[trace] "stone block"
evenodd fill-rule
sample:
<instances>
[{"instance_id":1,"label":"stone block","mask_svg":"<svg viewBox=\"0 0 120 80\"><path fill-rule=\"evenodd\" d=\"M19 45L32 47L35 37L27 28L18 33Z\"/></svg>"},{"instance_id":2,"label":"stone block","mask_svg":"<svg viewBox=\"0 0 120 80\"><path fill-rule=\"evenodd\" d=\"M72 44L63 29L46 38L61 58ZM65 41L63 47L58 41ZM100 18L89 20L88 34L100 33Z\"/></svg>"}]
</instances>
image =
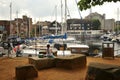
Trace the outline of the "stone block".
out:
<instances>
[{"instance_id":1,"label":"stone block","mask_svg":"<svg viewBox=\"0 0 120 80\"><path fill-rule=\"evenodd\" d=\"M36 77L38 77L38 73L37 70L33 65L29 64L27 65L17 66L16 69L16 80L25 80L32 79Z\"/></svg>"},{"instance_id":2,"label":"stone block","mask_svg":"<svg viewBox=\"0 0 120 80\"><path fill-rule=\"evenodd\" d=\"M48 58L46 57L42 58L34 57L30 57L29 59L29 63L35 65L35 66L38 70L52 67L55 67L55 62L54 58Z\"/></svg>"},{"instance_id":3,"label":"stone block","mask_svg":"<svg viewBox=\"0 0 120 80\"><path fill-rule=\"evenodd\" d=\"M86 74L86 79L84 80L120 80L120 66L107 64L99 63L90 63L88 67L87 76Z\"/></svg>"},{"instance_id":4,"label":"stone block","mask_svg":"<svg viewBox=\"0 0 120 80\"><path fill-rule=\"evenodd\" d=\"M58 57L56 59L56 67L64 68L69 69L81 68L86 66L86 56L81 54L73 54L71 55Z\"/></svg>"}]
</instances>

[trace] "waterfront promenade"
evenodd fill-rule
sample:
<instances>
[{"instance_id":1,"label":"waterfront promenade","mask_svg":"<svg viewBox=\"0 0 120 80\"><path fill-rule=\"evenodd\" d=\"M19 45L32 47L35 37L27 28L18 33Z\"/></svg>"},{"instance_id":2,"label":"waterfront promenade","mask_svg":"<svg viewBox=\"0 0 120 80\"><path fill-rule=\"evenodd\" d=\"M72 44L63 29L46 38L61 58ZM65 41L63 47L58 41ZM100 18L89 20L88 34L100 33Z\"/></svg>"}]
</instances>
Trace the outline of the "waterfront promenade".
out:
<instances>
[{"instance_id":1,"label":"waterfront promenade","mask_svg":"<svg viewBox=\"0 0 120 80\"><path fill-rule=\"evenodd\" d=\"M69 70L63 69L53 68L45 69L38 71L38 77L33 80L85 80L85 79L87 68L90 62L97 62L109 64L120 65L119 62L120 64L120 58L116 58L116 56L114 60L112 59L104 59L100 57L100 58L91 57L87 57L87 66L81 69L82 68L78 68L73 70ZM15 80L15 68L16 66L28 64L28 58L23 57L9 58L5 57L1 57L0 60L0 79L3 80Z\"/></svg>"}]
</instances>

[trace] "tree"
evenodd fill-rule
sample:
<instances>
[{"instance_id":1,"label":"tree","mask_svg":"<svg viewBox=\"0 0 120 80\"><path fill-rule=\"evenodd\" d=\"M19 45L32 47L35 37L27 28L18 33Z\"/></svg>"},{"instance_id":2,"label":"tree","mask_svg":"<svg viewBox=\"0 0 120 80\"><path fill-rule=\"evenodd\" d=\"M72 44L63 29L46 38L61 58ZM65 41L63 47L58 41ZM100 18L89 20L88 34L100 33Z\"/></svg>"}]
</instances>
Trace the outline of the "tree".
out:
<instances>
[{"instance_id":1,"label":"tree","mask_svg":"<svg viewBox=\"0 0 120 80\"><path fill-rule=\"evenodd\" d=\"M104 2L115 2L120 1L120 0L80 0L78 3L79 8L82 12L82 10L86 10L87 9L92 7L90 6L103 5Z\"/></svg>"},{"instance_id":2,"label":"tree","mask_svg":"<svg viewBox=\"0 0 120 80\"><path fill-rule=\"evenodd\" d=\"M32 28L30 35L32 37L34 37L35 32L35 28Z\"/></svg>"},{"instance_id":3,"label":"tree","mask_svg":"<svg viewBox=\"0 0 120 80\"><path fill-rule=\"evenodd\" d=\"M95 30L99 30L100 28L101 23L100 22L98 19L93 19L92 22L92 26L93 28L91 29Z\"/></svg>"},{"instance_id":4,"label":"tree","mask_svg":"<svg viewBox=\"0 0 120 80\"><path fill-rule=\"evenodd\" d=\"M116 32L120 31L120 26L118 26L114 29L115 31Z\"/></svg>"}]
</instances>

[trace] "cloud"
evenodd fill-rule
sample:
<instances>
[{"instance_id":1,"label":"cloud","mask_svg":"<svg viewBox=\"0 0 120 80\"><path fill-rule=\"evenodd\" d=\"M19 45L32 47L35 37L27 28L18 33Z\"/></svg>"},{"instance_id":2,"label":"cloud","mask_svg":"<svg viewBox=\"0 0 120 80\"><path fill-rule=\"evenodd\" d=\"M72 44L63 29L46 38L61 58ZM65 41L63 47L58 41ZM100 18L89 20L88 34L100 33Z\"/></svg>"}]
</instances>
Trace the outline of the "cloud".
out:
<instances>
[{"instance_id":1,"label":"cloud","mask_svg":"<svg viewBox=\"0 0 120 80\"><path fill-rule=\"evenodd\" d=\"M55 7L57 4L57 18L60 22L61 20L61 0L4 0L0 0L0 19L5 19L3 20L8 19L9 21L10 11L10 1L12 1L12 19L16 18L16 11L18 11L19 18L20 17L22 17L22 15L26 15L32 17L34 19L39 19L40 17L40 20L55 20ZM101 14L106 14L106 18L113 18L117 19L117 8L120 7L120 2L115 3L111 2L113 3L105 3L104 5L100 6L98 6L92 7L92 12L97 12ZM75 0L67 0L67 7L68 7L71 18L80 18L80 17ZM81 12L80 10L81 15L83 18L89 14L90 14L90 10L89 9ZM64 13L65 15L64 11L65 13L64 6L65 5L64 2L66 0L62 0L63 2L63 17L65 16Z\"/></svg>"},{"instance_id":2,"label":"cloud","mask_svg":"<svg viewBox=\"0 0 120 80\"><path fill-rule=\"evenodd\" d=\"M55 6L55 3L57 5L56 1L58 0L54 1L56 0L33 0L35 1L31 0L24 0L24 2L20 1L22 0L17 0L16 3L17 8L18 7L20 11L24 12L26 12L22 10L27 10L29 13L28 12L28 16L30 12L30 14L36 17L40 17L43 16L43 17L47 16L51 16L53 10ZM22 2L21 4L19 3Z\"/></svg>"}]
</instances>

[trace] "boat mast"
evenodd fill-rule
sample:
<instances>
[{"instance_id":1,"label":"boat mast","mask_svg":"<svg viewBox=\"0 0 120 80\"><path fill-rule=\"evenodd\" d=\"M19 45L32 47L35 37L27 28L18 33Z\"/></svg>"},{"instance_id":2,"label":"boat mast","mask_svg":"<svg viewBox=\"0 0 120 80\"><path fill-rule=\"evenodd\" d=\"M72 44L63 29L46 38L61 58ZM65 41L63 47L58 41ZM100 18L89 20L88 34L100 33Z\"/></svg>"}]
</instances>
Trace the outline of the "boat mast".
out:
<instances>
[{"instance_id":1,"label":"boat mast","mask_svg":"<svg viewBox=\"0 0 120 80\"><path fill-rule=\"evenodd\" d=\"M11 26L12 14L12 2L10 2L10 36L12 34L11 31Z\"/></svg>"},{"instance_id":2,"label":"boat mast","mask_svg":"<svg viewBox=\"0 0 120 80\"><path fill-rule=\"evenodd\" d=\"M119 21L119 8L117 8L117 17L118 23ZM118 35L119 31L119 23L117 25L117 31L116 31Z\"/></svg>"},{"instance_id":3,"label":"boat mast","mask_svg":"<svg viewBox=\"0 0 120 80\"><path fill-rule=\"evenodd\" d=\"M36 39L36 25L34 28L34 33L35 31L34 36ZM34 21L36 24L36 19Z\"/></svg>"},{"instance_id":4,"label":"boat mast","mask_svg":"<svg viewBox=\"0 0 120 80\"><path fill-rule=\"evenodd\" d=\"M18 11L16 11L17 19L17 36L19 36L19 32L18 23Z\"/></svg>"},{"instance_id":5,"label":"boat mast","mask_svg":"<svg viewBox=\"0 0 120 80\"><path fill-rule=\"evenodd\" d=\"M29 19L28 23L29 22L28 26L29 24L28 31L28 35L30 39L30 21L31 21L29 16L28 20Z\"/></svg>"},{"instance_id":6,"label":"boat mast","mask_svg":"<svg viewBox=\"0 0 120 80\"><path fill-rule=\"evenodd\" d=\"M64 34L67 30L67 20L66 22L67 18L67 0L65 0L65 25Z\"/></svg>"},{"instance_id":7,"label":"boat mast","mask_svg":"<svg viewBox=\"0 0 120 80\"><path fill-rule=\"evenodd\" d=\"M63 7L62 0L61 1L61 34L63 34Z\"/></svg>"},{"instance_id":8,"label":"boat mast","mask_svg":"<svg viewBox=\"0 0 120 80\"><path fill-rule=\"evenodd\" d=\"M79 14L79 15L82 20L82 17L79 9L78 6L77 7ZM76 4L77 6L77 0L75 0Z\"/></svg>"},{"instance_id":9,"label":"boat mast","mask_svg":"<svg viewBox=\"0 0 120 80\"><path fill-rule=\"evenodd\" d=\"M90 32L91 30L90 40L92 40L92 6L90 9L90 20L89 18L90 22Z\"/></svg>"},{"instance_id":10,"label":"boat mast","mask_svg":"<svg viewBox=\"0 0 120 80\"><path fill-rule=\"evenodd\" d=\"M56 23L55 21L56 27L56 33L55 33L57 36L57 4L55 7L55 11Z\"/></svg>"},{"instance_id":11,"label":"boat mast","mask_svg":"<svg viewBox=\"0 0 120 80\"><path fill-rule=\"evenodd\" d=\"M117 19L119 22L119 8L117 8Z\"/></svg>"},{"instance_id":12,"label":"boat mast","mask_svg":"<svg viewBox=\"0 0 120 80\"><path fill-rule=\"evenodd\" d=\"M40 18L39 21L38 25L39 23L39 38L40 36Z\"/></svg>"}]
</instances>

